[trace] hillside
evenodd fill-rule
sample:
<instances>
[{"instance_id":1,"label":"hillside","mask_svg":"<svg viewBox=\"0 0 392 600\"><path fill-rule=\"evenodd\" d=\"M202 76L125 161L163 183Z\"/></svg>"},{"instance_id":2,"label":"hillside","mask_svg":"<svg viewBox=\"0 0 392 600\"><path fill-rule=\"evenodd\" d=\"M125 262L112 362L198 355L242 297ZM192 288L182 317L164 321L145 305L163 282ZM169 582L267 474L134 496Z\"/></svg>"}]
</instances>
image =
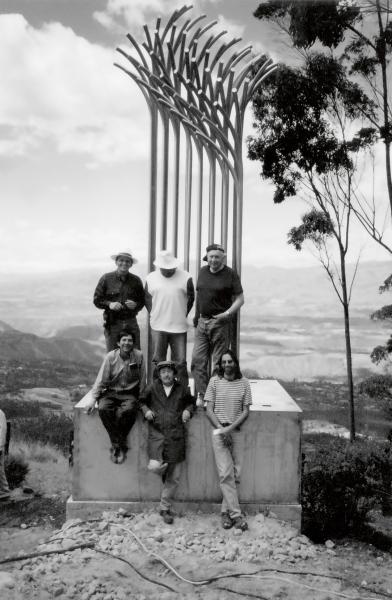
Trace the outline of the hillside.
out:
<instances>
[{"instance_id":1,"label":"hillside","mask_svg":"<svg viewBox=\"0 0 392 600\"><path fill-rule=\"evenodd\" d=\"M31 334L9 329L0 332L0 360L35 361L41 361L50 360L80 363L82 364L98 366L100 364L102 353L100 349L83 340L75 338L63 338L56 336L46 338Z\"/></svg>"},{"instance_id":2,"label":"hillside","mask_svg":"<svg viewBox=\"0 0 392 600\"><path fill-rule=\"evenodd\" d=\"M241 312L241 362L245 368L252 369L262 375L290 379L345 378L344 331L342 308L322 268L289 269L244 265L242 279L246 302ZM94 307L92 300L93 292L101 272L85 269L59 273L0 276L0 358L25 358L77 361L87 364L98 365L104 352L102 312ZM377 289L392 270L389 262L361 263L353 291L351 310L351 322L354 372L357 378L375 369L368 355L377 344L384 344L389 335L389 323L370 321L370 313L390 301L390 294L380 295ZM142 347L145 348L146 311L142 310L138 318L142 333ZM189 363L193 340L193 328L189 317L188 354ZM137 275L145 276L145 267L138 265Z\"/></svg>"}]
</instances>

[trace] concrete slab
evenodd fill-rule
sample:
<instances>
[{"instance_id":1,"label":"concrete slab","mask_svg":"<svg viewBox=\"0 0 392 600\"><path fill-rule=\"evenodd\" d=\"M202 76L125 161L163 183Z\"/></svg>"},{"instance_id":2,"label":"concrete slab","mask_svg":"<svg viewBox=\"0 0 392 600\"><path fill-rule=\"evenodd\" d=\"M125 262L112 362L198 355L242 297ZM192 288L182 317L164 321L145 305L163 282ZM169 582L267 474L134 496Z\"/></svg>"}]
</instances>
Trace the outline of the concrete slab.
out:
<instances>
[{"instance_id":1,"label":"concrete slab","mask_svg":"<svg viewBox=\"0 0 392 600\"><path fill-rule=\"evenodd\" d=\"M301 410L276 380L251 380L253 404L250 416L243 426L244 438L244 460L239 491L240 499L244 506L257 507L271 507L274 513L289 514L291 510L300 518L301 428ZM88 394L76 405L74 419L74 458L72 500L67 508L67 515L83 509L94 510L97 502L114 506L123 503L146 507L150 503L155 506L160 497L161 485L160 477L147 470L147 424L140 414L128 438L130 449L126 462L120 465L112 464L109 453L110 441L97 413L86 415L83 408L88 401ZM196 510L200 510L200 504L219 507L221 496L211 442L212 428L204 411L200 408L188 424L187 453L176 498L182 505L194 506ZM289 510L283 507L297 507Z\"/></svg>"}]
</instances>

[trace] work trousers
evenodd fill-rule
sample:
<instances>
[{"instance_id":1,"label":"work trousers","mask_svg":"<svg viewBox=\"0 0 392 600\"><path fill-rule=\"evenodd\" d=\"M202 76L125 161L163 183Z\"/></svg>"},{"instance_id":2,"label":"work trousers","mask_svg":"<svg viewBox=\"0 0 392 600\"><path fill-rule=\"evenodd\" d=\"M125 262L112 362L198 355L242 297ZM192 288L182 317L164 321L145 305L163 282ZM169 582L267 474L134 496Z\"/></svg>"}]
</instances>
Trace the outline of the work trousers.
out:
<instances>
[{"instance_id":1,"label":"work trousers","mask_svg":"<svg viewBox=\"0 0 392 600\"><path fill-rule=\"evenodd\" d=\"M221 512L228 512L231 518L235 518L241 515L241 511L238 498L237 485L240 481L241 468L244 451L244 440L242 432L238 430L234 430L231 434L225 436L212 434L212 443L217 470L219 478L219 482L223 497L221 508Z\"/></svg>"},{"instance_id":2,"label":"work trousers","mask_svg":"<svg viewBox=\"0 0 392 600\"><path fill-rule=\"evenodd\" d=\"M154 377L157 377L156 366L159 362L167 360L167 353L169 346L171 351L171 360L176 364L178 381L183 385L185 389L188 387L189 383L187 368L186 355L187 333L174 333L163 331L152 330L153 350L153 357L152 361L154 365Z\"/></svg>"},{"instance_id":3,"label":"work trousers","mask_svg":"<svg viewBox=\"0 0 392 600\"><path fill-rule=\"evenodd\" d=\"M138 401L135 396L128 394L123 397L112 394L101 398L98 402L98 412L104 426L108 433L113 448L127 449L127 437L135 422L138 409Z\"/></svg>"},{"instance_id":4,"label":"work trousers","mask_svg":"<svg viewBox=\"0 0 392 600\"><path fill-rule=\"evenodd\" d=\"M134 346L136 349L140 349L140 330L137 321L135 317L128 319L115 321L115 322L104 328L104 332L106 344L107 352L118 348L118 336L121 331L125 330L133 334L134 338Z\"/></svg>"},{"instance_id":5,"label":"work trousers","mask_svg":"<svg viewBox=\"0 0 392 600\"><path fill-rule=\"evenodd\" d=\"M10 495L10 491L6 477L5 472L5 463L4 465L5 458L5 454L4 449L0 450L0 498L8 498Z\"/></svg>"},{"instance_id":6,"label":"work trousers","mask_svg":"<svg viewBox=\"0 0 392 600\"><path fill-rule=\"evenodd\" d=\"M163 488L162 486L160 505L160 510L169 510L171 507L171 501L174 496L177 487L179 482L182 467L182 463L169 463L167 468L162 478L163 482Z\"/></svg>"},{"instance_id":7,"label":"work trousers","mask_svg":"<svg viewBox=\"0 0 392 600\"><path fill-rule=\"evenodd\" d=\"M208 365L211 358L211 373L213 373L215 367L223 352L229 347L230 339L230 321L219 322L214 319L200 317L198 323L195 333L194 347L192 357L191 370L195 383L196 391L204 396L206 391L209 379L209 374Z\"/></svg>"}]
</instances>

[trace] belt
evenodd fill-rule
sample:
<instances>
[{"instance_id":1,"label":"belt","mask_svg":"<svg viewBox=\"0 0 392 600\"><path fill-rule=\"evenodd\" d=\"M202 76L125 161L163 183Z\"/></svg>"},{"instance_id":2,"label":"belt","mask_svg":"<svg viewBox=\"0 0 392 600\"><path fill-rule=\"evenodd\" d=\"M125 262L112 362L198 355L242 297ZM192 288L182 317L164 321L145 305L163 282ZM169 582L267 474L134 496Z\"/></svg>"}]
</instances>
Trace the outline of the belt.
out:
<instances>
[{"instance_id":1,"label":"belt","mask_svg":"<svg viewBox=\"0 0 392 600\"><path fill-rule=\"evenodd\" d=\"M212 315L202 315L204 314L200 315L200 317L207 320L212 319Z\"/></svg>"}]
</instances>

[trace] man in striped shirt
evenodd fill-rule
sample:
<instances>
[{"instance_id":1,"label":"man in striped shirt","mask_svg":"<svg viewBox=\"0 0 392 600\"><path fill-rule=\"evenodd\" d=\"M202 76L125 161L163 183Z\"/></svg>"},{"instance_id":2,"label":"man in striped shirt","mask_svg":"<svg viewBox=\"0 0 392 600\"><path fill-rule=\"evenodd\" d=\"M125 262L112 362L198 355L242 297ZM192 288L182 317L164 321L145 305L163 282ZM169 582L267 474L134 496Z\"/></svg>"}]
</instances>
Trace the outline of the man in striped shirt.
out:
<instances>
[{"instance_id":1,"label":"man in striped shirt","mask_svg":"<svg viewBox=\"0 0 392 600\"><path fill-rule=\"evenodd\" d=\"M226 350L221 356L218 362L217 375L211 378L204 398L207 404L207 415L214 428L212 436L213 450L223 498L221 512L222 526L226 529L233 527L245 531L248 526L241 513L238 496L237 486L239 482L244 442L240 426L247 419L252 401L250 385L248 380L242 376L237 358L231 350Z\"/></svg>"}]
</instances>

